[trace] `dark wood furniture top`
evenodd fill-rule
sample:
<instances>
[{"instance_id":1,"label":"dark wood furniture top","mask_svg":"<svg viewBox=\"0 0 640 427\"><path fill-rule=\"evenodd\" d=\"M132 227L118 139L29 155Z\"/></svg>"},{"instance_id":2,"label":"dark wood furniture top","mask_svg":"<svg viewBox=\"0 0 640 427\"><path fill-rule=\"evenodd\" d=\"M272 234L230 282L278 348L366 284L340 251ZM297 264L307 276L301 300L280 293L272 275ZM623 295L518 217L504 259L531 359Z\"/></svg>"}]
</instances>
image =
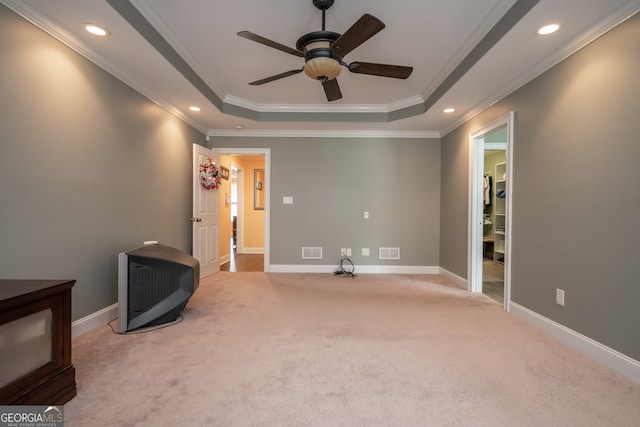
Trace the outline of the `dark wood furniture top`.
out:
<instances>
[{"instance_id":1,"label":"dark wood furniture top","mask_svg":"<svg viewBox=\"0 0 640 427\"><path fill-rule=\"evenodd\" d=\"M33 298L36 292L40 298L46 294L56 294L70 288L75 284L75 280L18 280L8 279L6 280L0 280L0 312L3 312L12 305L20 305L20 300Z\"/></svg>"},{"instance_id":2,"label":"dark wood furniture top","mask_svg":"<svg viewBox=\"0 0 640 427\"><path fill-rule=\"evenodd\" d=\"M33 371L0 388L0 405L23 404L43 405L48 404L64 404L76 395L75 371L71 359L71 290L76 280L0 280L0 325L5 325L39 312L50 310L52 318L51 327L51 360ZM1 351L19 351L21 349L3 349Z\"/></svg>"}]
</instances>

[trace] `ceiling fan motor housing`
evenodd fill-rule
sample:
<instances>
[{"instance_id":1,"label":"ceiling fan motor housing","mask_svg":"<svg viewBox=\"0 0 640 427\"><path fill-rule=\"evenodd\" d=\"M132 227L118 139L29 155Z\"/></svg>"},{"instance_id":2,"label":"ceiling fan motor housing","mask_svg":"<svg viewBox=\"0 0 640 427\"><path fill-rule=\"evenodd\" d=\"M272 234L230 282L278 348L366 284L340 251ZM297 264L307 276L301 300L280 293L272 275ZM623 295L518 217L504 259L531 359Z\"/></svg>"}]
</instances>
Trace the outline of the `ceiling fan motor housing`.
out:
<instances>
[{"instance_id":1,"label":"ceiling fan motor housing","mask_svg":"<svg viewBox=\"0 0 640 427\"><path fill-rule=\"evenodd\" d=\"M306 34L298 39L296 46L298 50L304 52L305 58L304 72L313 79L322 81L335 79L340 74L342 67L342 58L335 55L331 49L331 44L340 37L340 34L328 31L317 31Z\"/></svg>"},{"instance_id":2,"label":"ceiling fan motor housing","mask_svg":"<svg viewBox=\"0 0 640 427\"><path fill-rule=\"evenodd\" d=\"M313 4L319 9L324 11L328 9L333 5L334 1L335 0L313 0Z\"/></svg>"}]
</instances>

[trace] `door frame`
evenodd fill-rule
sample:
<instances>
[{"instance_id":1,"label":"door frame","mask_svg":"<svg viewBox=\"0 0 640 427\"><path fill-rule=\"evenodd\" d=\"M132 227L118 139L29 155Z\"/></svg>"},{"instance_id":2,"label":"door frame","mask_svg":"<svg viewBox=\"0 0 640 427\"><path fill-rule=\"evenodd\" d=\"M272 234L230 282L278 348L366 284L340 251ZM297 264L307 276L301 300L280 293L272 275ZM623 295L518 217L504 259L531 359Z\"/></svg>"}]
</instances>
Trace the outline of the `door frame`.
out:
<instances>
[{"instance_id":1,"label":"door frame","mask_svg":"<svg viewBox=\"0 0 640 427\"><path fill-rule=\"evenodd\" d=\"M510 311L511 290L512 240L513 163L513 149L515 113L512 111L474 131L469 134L469 174L468 209L468 252L467 256L468 264L468 291L482 293L482 241L483 221L482 196L483 188L484 154L485 147L484 136L496 129L506 125L507 129L506 156L506 171L507 175L506 190L507 196L505 210L506 215L505 222L505 235L504 294L504 311Z\"/></svg>"},{"instance_id":2,"label":"door frame","mask_svg":"<svg viewBox=\"0 0 640 427\"><path fill-rule=\"evenodd\" d=\"M271 181L271 148L237 148L211 147L216 153L224 155L264 155L265 184L264 186L265 196L264 223L264 272L270 272L270 203ZM240 229L240 224L237 225Z\"/></svg>"}]
</instances>

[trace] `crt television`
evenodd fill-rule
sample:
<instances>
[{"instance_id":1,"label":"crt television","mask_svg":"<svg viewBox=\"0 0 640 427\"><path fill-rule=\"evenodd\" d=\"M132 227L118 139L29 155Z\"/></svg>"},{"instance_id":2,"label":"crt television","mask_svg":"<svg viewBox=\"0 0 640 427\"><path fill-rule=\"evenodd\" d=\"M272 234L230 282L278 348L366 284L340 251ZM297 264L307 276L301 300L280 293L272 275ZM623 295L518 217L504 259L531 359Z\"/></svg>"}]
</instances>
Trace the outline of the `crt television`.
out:
<instances>
[{"instance_id":1,"label":"crt television","mask_svg":"<svg viewBox=\"0 0 640 427\"><path fill-rule=\"evenodd\" d=\"M199 263L197 259L177 249L157 243L153 243L118 254L118 333L125 333L139 328L155 326L175 321L199 285Z\"/></svg>"}]
</instances>

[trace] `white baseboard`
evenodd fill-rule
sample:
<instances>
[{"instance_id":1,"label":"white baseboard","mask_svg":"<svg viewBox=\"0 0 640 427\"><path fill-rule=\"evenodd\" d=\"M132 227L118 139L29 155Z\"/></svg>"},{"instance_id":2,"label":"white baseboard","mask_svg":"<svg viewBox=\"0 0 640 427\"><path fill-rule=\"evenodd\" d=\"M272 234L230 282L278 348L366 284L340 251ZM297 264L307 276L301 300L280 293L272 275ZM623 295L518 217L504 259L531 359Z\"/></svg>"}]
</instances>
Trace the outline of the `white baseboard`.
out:
<instances>
[{"instance_id":1,"label":"white baseboard","mask_svg":"<svg viewBox=\"0 0 640 427\"><path fill-rule=\"evenodd\" d=\"M439 267L423 266L402 266L380 265L356 265L354 269L354 274L432 274L439 274ZM269 272L278 273L334 273L339 267L338 265L269 265Z\"/></svg>"},{"instance_id":2,"label":"white baseboard","mask_svg":"<svg viewBox=\"0 0 640 427\"><path fill-rule=\"evenodd\" d=\"M456 285L463 289L468 290L469 288L468 281L464 278L453 273L441 267L440 266L438 275L439 274L451 281Z\"/></svg>"},{"instance_id":3,"label":"white baseboard","mask_svg":"<svg viewBox=\"0 0 640 427\"><path fill-rule=\"evenodd\" d=\"M116 303L78 320L72 322L72 339L73 339L89 331L105 324L118 316L118 304Z\"/></svg>"},{"instance_id":4,"label":"white baseboard","mask_svg":"<svg viewBox=\"0 0 640 427\"><path fill-rule=\"evenodd\" d=\"M230 254L226 254L228 255L221 256L220 259L220 265L222 265L226 263L230 262Z\"/></svg>"},{"instance_id":5,"label":"white baseboard","mask_svg":"<svg viewBox=\"0 0 640 427\"><path fill-rule=\"evenodd\" d=\"M339 266L333 265L275 265L273 264L269 266L269 272L274 273L333 273Z\"/></svg>"},{"instance_id":6,"label":"white baseboard","mask_svg":"<svg viewBox=\"0 0 640 427\"><path fill-rule=\"evenodd\" d=\"M371 274L416 274L435 275L439 274L439 267L427 266L402 266L380 265L356 265L356 273Z\"/></svg>"},{"instance_id":7,"label":"white baseboard","mask_svg":"<svg viewBox=\"0 0 640 427\"><path fill-rule=\"evenodd\" d=\"M524 307L513 302L510 302L510 313L526 321L559 339L563 342L585 353L589 356L623 375L633 381L640 384L640 362L625 355L575 331Z\"/></svg>"},{"instance_id":8,"label":"white baseboard","mask_svg":"<svg viewBox=\"0 0 640 427\"><path fill-rule=\"evenodd\" d=\"M242 251L237 251L237 253L242 254L264 254L264 248L262 247L257 247L253 248L249 247L244 247L240 250Z\"/></svg>"}]
</instances>

